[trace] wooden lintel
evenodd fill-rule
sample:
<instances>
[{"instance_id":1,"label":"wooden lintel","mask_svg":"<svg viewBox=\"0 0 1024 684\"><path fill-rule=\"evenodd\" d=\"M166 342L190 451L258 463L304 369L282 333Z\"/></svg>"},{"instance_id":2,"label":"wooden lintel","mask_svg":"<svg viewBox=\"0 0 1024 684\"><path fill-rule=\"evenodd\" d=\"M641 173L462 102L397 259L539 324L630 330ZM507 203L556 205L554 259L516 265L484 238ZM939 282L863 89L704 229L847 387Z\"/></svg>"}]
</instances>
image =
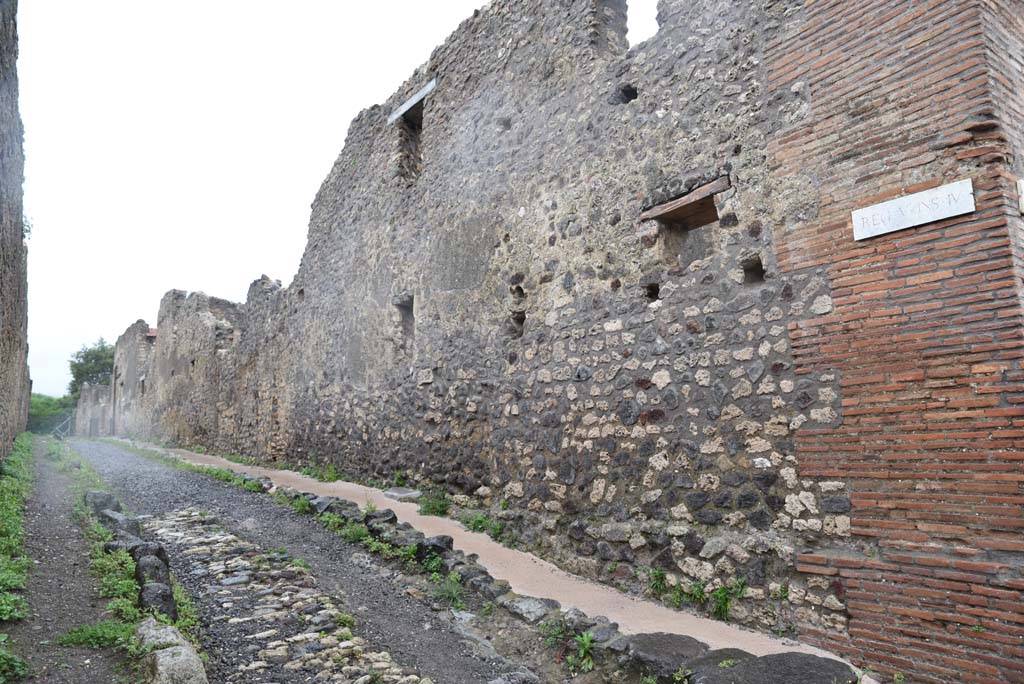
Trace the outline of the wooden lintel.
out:
<instances>
[{"instance_id":1,"label":"wooden lintel","mask_svg":"<svg viewBox=\"0 0 1024 684\"><path fill-rule=\"evenodd\" d=\"M699 187L684 195L665 203L649 208L640 215L640 221L655 219L670 219L695 213L703 213L695 206L703 200L712 199L714 195L718 194L730 188L731 184L728 176L721 176L715 180Z\"/></svg>"}]
</instances>

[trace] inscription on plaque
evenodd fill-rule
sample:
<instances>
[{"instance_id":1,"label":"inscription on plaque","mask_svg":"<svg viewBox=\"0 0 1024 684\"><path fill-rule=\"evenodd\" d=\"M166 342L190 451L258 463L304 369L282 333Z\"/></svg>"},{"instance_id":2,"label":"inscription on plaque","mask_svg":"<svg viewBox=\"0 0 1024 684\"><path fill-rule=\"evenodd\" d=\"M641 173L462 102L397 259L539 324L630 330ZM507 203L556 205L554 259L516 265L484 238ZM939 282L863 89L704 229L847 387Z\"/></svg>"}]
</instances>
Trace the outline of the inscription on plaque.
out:
<instances>
[{"instance_id":1,"label":"inscription on plaque","mask_svg":"<svg viewBox=\"0 0 1024 684\"><path fill-rule=\"evenodd\" d=\"M861 240L969 213L975 211L975 202L972 178L960 181L856 210L852 214L855 240Z\"/></svg>"}]
</instances>

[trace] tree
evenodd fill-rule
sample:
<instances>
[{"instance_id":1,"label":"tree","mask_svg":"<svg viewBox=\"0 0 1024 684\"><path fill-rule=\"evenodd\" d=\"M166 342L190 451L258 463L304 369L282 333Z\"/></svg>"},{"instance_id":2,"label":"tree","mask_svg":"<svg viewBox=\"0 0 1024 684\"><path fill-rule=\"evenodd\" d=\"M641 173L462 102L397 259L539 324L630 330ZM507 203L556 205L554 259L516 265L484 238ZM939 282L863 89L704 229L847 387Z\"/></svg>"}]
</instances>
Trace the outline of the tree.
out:
<instances>
[{"instance_id":1,"label":"tree","mask_svg":"<svg viewBox=\"0 0 1024 684\"><path fill-rule=\"evenodd\" d=\"M81 349L70 358L70 370L72 378L68 388L68 393L76 404L83 384L109 384L114 362L114 347L101 338L92 346L83 345Z\"/></svg>"}]
</instances>

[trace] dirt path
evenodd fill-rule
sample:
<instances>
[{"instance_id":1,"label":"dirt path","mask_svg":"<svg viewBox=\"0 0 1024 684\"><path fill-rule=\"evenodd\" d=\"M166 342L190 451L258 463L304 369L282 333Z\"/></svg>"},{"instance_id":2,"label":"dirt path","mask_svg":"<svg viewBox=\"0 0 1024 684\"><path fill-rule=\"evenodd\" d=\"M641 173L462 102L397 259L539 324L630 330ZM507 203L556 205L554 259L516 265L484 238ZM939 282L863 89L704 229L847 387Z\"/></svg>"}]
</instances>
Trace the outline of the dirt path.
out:
<instances>
[{"instance_id":1,"label":"dirt path","mask_svg":"<svg viewBox=\"0 0 1024 684\"><path fill-rule=\"evenodd\" d=\"M357 548L346 544L310 516L302 516L268 502L265 495L250 493L202 475L180 470L130 453L109 444L75 439L71 446L94 467L115 494L134 514L163 517L190 507L210 512L226 530L265 549L284 548L290 555L307 560L323 591L346 596L347 610L357 615L358 632L377 648L387 650L395 660L440 684L483 684L509 668L508 664L488 658L456 632L449 613L435 611L381 579L389 571ZM207 668L211 683L226 682L238 669L235 653L247 647L225 618L226 612L218 595L193 593L204 629L202 646L209 657ZM172 569L191 591L199 587L200 582L193 583L193 577L171 552ZM247 682L265 681L251 678Z\"/></svg>"},{"instance_id":2,"label":"dirt path","mask_svg":"<svg viewBox=\"0 0 1024 684\"><path fill-rule=\"evenodd\" d=\"M8 629L14 651L29 661L34 682L48 684L95 684L115 681L119 657L110 651L57 646L56 639L73 627L94 623L102 619L106 601L98 596L93 578L89 574L89 549L81 530L72 518L73 501L69 491L69 479L57 470L55 464L45 456L45 449L39 439L34 444L36 480L34 491L26 506L26 552L35 564L28 575L26 593L30 606L30 616Z\"/></svg>"}]
</instances>

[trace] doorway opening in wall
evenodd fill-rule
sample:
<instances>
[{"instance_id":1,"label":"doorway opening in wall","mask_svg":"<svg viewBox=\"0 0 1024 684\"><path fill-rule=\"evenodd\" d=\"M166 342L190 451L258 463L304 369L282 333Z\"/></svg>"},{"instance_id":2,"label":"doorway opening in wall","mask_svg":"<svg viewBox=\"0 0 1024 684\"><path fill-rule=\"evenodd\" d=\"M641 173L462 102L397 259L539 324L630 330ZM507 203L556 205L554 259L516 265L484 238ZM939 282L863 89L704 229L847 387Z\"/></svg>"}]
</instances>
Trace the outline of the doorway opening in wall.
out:
<instances>
[{"instance_id":1,"label":"doorway opening in wall","mask_svg":"<svg viewBox=\"0 0 1024 684\"><path fill-rule=\"evenodd\" d=\"M659 28L657 17L657 10L658 0L629 0L627 7L627 39L629 46L633 47L650 38L656 34Z\"/></svg>"}]
</instances>

